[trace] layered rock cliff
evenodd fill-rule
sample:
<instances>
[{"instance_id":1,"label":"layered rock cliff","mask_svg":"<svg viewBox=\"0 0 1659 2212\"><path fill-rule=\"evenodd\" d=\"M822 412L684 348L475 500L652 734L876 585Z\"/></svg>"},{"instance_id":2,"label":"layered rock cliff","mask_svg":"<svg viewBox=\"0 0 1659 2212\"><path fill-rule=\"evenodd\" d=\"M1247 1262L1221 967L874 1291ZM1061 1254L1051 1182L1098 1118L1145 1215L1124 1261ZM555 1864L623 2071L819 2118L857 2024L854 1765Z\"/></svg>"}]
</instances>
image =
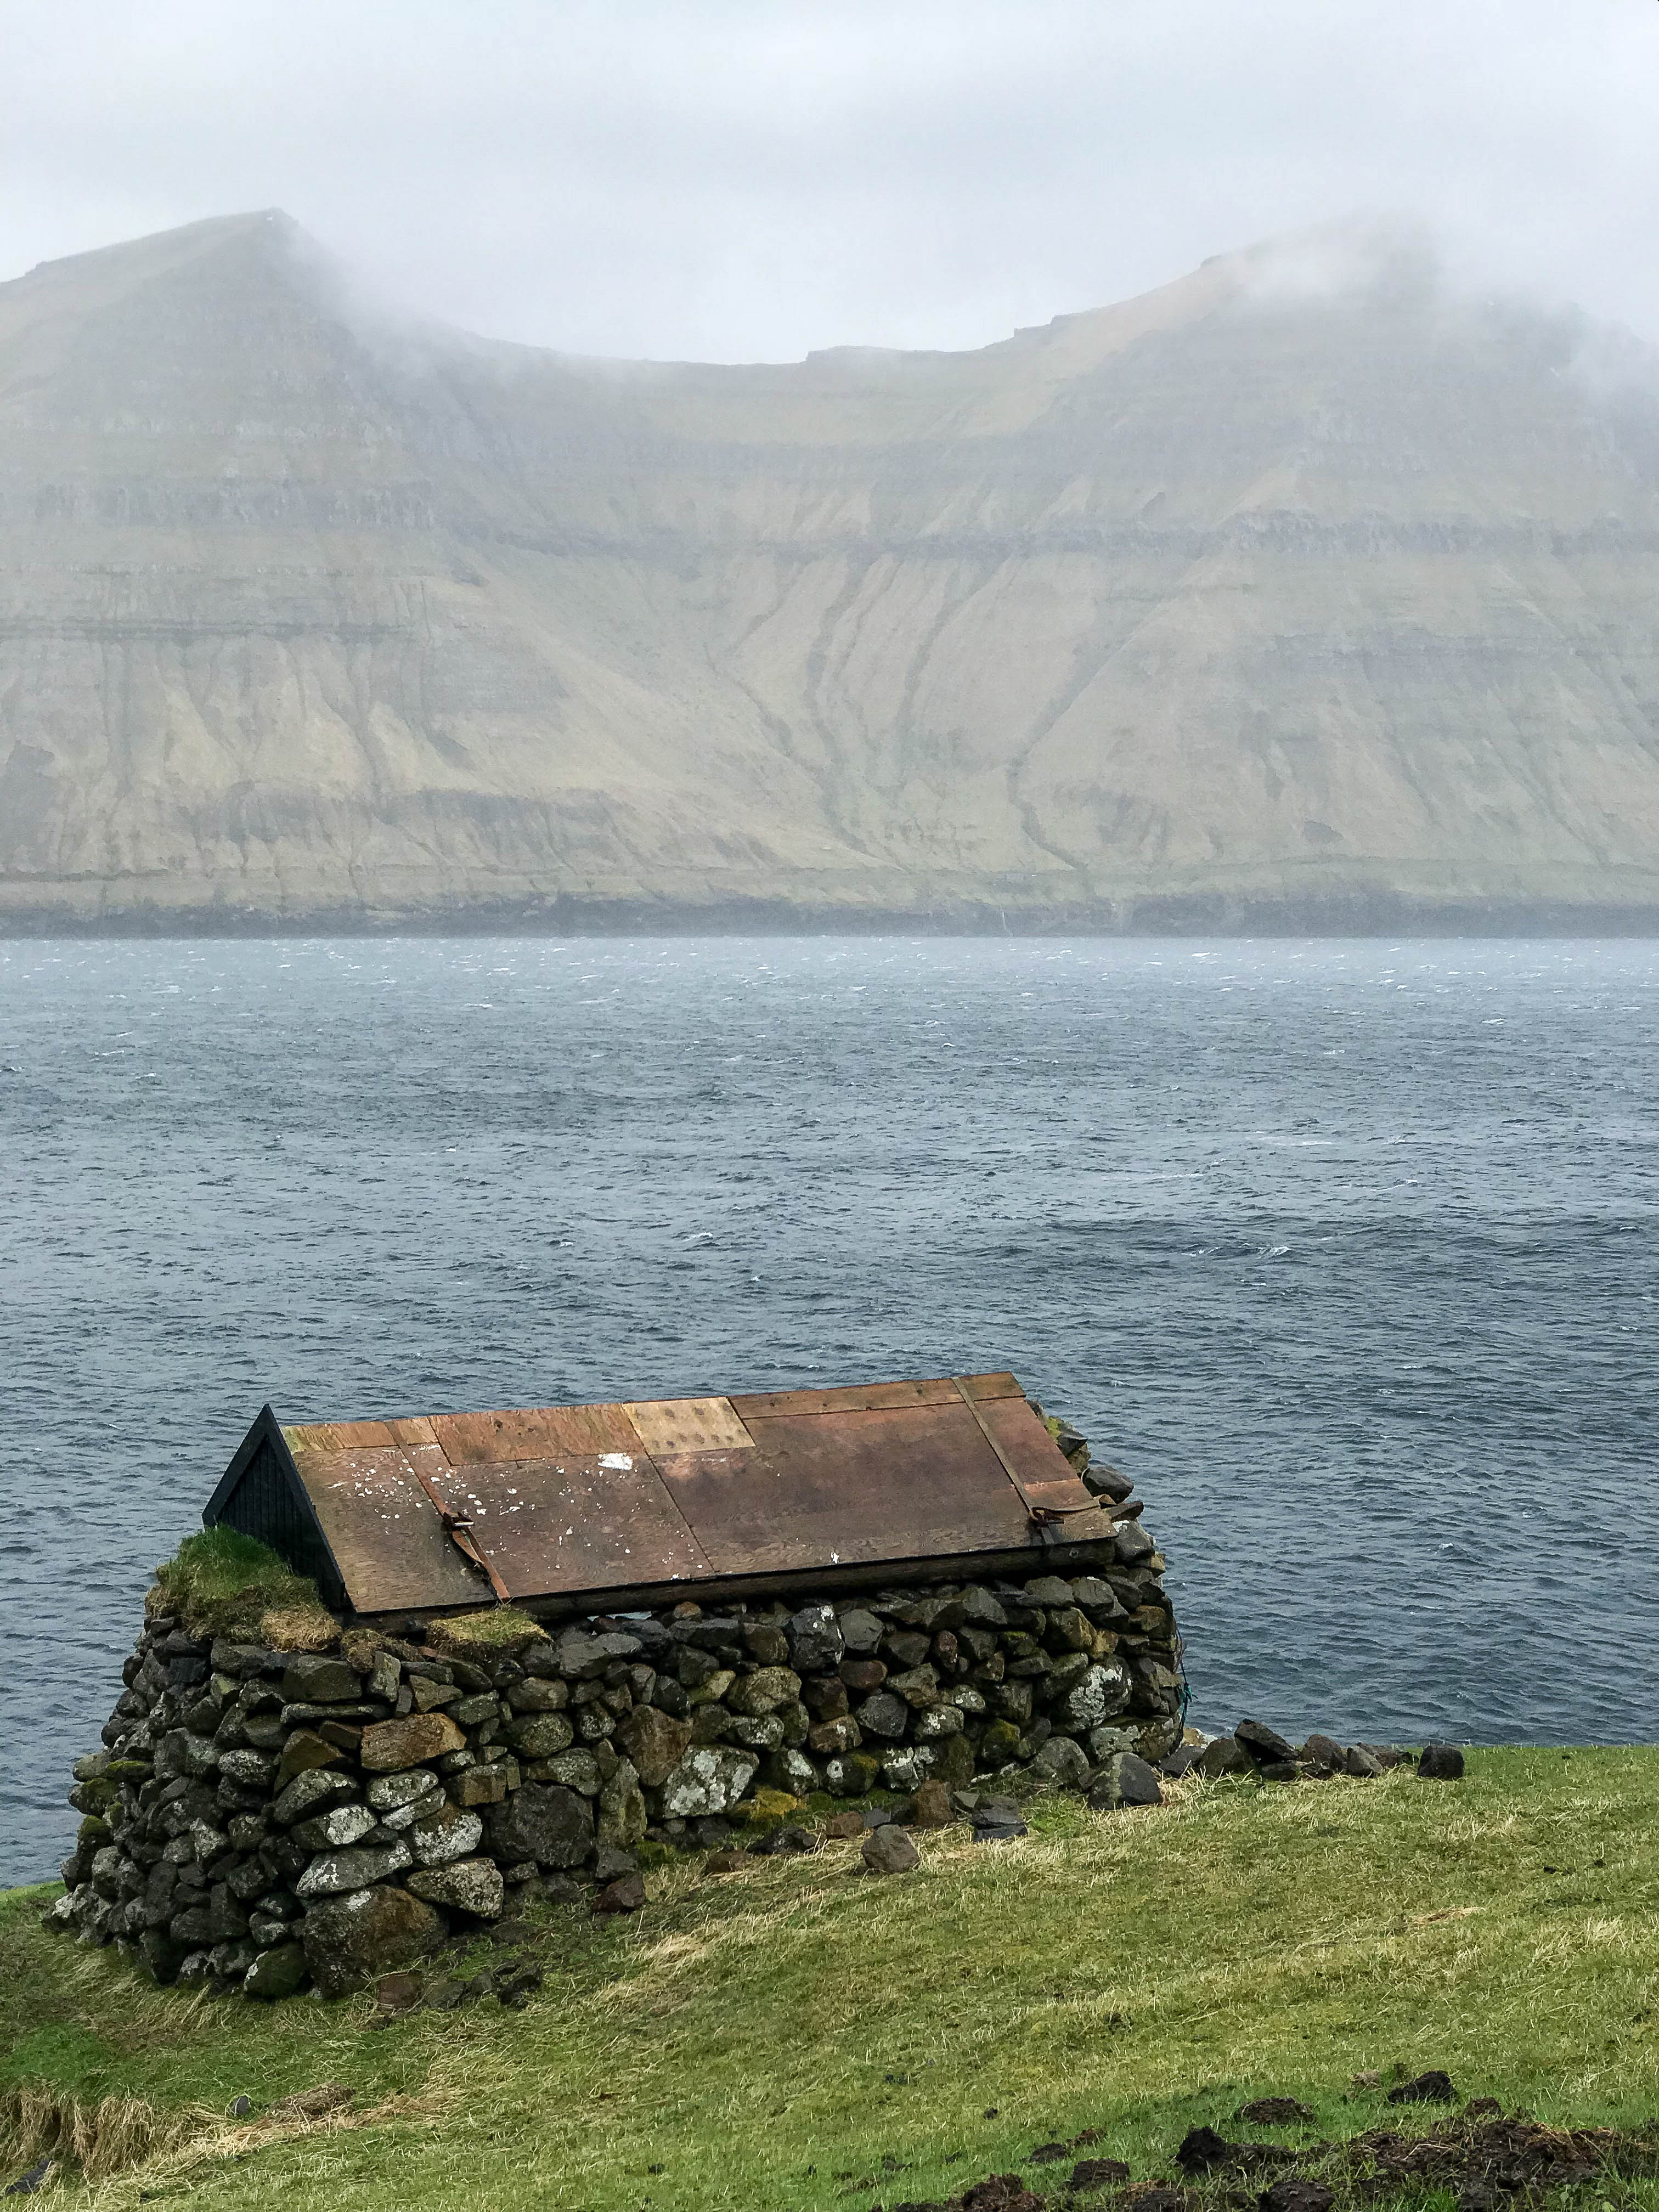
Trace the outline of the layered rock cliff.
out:
<instances>
[{"instance_id":1,"label":"layered rock cliff","mask_svg":"<svg viewBox=\"0 0 1659 2212\"><path fill-rule=\"evenodd\" d=\"M1220 259L1158 293L958 356L836 351L779 368L603 364L399 326L356 305L321 254L280 215L228 218L42 267L0 289L0 921L13 927L738 921L1060 927L1584 921L1659 916L1659 413L1650 364L1562 317L1452 297L1409 240L1361 240L1336 277L1269 250Z\"/></svg>"}]
</instances>

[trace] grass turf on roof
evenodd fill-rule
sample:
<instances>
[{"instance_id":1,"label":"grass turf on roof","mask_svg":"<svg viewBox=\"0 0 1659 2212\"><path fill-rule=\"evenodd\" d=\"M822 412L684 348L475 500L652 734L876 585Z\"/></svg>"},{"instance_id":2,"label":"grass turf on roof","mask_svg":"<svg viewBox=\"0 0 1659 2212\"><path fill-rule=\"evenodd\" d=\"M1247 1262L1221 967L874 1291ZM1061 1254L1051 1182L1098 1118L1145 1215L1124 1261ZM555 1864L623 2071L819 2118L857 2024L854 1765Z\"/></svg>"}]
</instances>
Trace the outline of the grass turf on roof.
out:
<instances>
[{"instance_id":1,"label":"grass turf on roof","mask_svg":"<svg viewBox=\"0 0 1659 2212\"><path fill-rule=\"evenodd\" d=\"M158 1566L146 1613L177 1613L191 1635L258 1640L267 1616L276 1614L277 1633L267 1639L302 1647L310 1632L337 1633L337 1625L320 1605L315 1583L294 1572L275 1552L261 1542L222 1524L185 1537L173 1559Z\"/></svg>"}]
</instances>

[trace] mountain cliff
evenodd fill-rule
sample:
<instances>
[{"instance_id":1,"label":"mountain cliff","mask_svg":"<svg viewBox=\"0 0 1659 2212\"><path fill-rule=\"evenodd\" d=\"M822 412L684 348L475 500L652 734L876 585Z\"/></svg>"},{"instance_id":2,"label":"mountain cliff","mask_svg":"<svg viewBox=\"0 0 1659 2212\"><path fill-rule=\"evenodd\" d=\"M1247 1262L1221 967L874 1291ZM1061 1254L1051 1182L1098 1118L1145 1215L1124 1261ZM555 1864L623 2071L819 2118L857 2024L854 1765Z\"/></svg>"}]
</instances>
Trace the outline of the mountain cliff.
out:
<instances>
[{"instance_id":1,"label":"mountain cliff","mask_svg":"<svg viewBox=\"0 0 1659 2212\"><path fill-rule=\"evenodd\" d=\"M0 922L15 927L739 921L1016 927L1571 925L1659 919L1659 386L1649 362L1564 316L1454 296L1414 240L1382 232L1222 258L1155 294L958 355L836 350L784 367L597 363L400 324L366 308L284 216L228 217L41 267L0 288Z\"/></svg>"}]
</instances>

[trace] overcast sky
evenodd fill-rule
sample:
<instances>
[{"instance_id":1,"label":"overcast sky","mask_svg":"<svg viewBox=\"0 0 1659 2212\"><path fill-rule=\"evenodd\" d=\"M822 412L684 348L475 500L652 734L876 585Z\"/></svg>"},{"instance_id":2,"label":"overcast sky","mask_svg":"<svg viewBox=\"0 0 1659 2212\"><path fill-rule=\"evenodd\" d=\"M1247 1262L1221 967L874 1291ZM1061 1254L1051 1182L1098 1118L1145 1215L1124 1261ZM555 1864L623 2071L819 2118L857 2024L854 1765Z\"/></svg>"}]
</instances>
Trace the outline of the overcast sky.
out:
<instances>
[{"instance_id":1,"label":"overcast sky","mask_svg":"<svg viewBox=\"0 0 1659 2212\"><path fill-rule=\"evenodd\" d=\"M0 21L0 272L214 214L277 205L400 299L462 326L576 351L663 357L787 359L838 342L957 348L1155 286L1219 251L1367 209L1425 216L1480 276L1578 302L1659 341L1659 0L7 0Z\"/></svg>"}]
</instances>

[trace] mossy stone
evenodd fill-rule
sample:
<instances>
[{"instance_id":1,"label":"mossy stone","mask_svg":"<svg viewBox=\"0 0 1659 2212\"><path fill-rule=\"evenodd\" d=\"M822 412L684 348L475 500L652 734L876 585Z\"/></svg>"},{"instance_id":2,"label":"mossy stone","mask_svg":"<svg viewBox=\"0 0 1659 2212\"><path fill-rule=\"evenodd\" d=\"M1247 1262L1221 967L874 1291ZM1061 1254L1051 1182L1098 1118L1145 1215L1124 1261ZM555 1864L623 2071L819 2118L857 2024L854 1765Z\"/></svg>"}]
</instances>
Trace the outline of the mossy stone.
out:
<instances>
[{"instance_id":1,"label":"mossy stone","mask_svg":"<svg viewBox=\"0 0 1659 2212\"><path fill-rule=\"evenodd\" d=\"M965 1735L957 1733L934 1746L935 1758L932 1771L933 1779L949 1790L964 1787L972 1780L977 1763L973 1747Z\"/></svg>"},{"instance_id":2,"label":"mossy stone","mask_svg":"<svg viewBox=\"0 0 1659 2212\"><path fill-rule=\"evenodd\" d=\"M756 1790L750 1799L732 1808L728 1818L743 1820L751 1825L757 1826L789 1818L801 1810L801 1801L791 1794L775 1789L763 1787Z\"/></svg>"},{"instance_id":3,"label":"mossy stone","mask_svg":"<svg viewBox=\"0 0 1659 2212\"><path fill-rule=\"evenodd\" d=\"M1009 1720L1000 1720L992 1723L986 1730L981 1742L978 1764L983 1770L992 1770L1015 1758L1018 1753L1022 1738L1019 1728Z\"/></svg>"}]
</instances>

